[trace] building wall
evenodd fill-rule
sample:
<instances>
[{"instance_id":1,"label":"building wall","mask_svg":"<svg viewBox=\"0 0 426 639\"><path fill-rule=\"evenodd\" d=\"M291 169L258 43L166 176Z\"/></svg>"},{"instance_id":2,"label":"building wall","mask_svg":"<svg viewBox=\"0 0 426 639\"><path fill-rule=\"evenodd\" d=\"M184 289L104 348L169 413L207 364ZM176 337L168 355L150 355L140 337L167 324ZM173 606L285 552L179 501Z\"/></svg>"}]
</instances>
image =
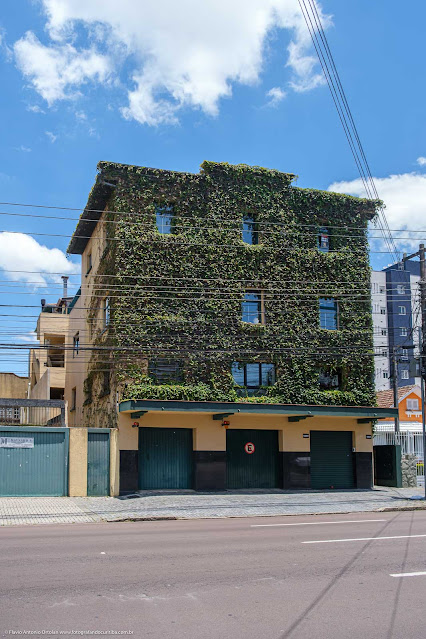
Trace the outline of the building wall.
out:
<instances>
[{"instance_id":1,"label":"building wall","mask_svg":"<svg viewBox=\"0 0 426 639\"><path fill-rule=\"evenodd\" d=\"M72 346L74 336L79 332L80 342L82 349L77 353L71 348L65 351L65 389L64 398L67 402L68 420L69 426L90 426L90 424L85 423L83 411L83 407L85 399L84 390L84 382L86 375L88 356L89 351L85 351L84 346L88 343L87 324L85 317L84 299L81 295L75 303L69 314L69 336L68 343ZM72 408L72 392L75 387L76 391L76 409Z\"/></svg>"},{"instance_id":2,"label":"building wall","mask_svg":"<svg viewBox=\"0 0 426 639\"><path fill-rule=\"evenodd\" d=\"M390 378L391 370L389 366L389 335L386 284L386 273L382 271L372 271L371 278L372 305L374 342L375 358L374 356L375 370L375 386L377 391L390 389Z\"/></svg>"},{"instance_id":3,"label":"building wall","mask_svg":"<svg viewBox=\"0 0 426 639\"><path fill-rule=\"evenodd\" d=\"M5 398L13 398L20 399L28 397L28 389L29 377L21 377L13 373L0 373L0 397Z\"/></svg>"}]
</instances>

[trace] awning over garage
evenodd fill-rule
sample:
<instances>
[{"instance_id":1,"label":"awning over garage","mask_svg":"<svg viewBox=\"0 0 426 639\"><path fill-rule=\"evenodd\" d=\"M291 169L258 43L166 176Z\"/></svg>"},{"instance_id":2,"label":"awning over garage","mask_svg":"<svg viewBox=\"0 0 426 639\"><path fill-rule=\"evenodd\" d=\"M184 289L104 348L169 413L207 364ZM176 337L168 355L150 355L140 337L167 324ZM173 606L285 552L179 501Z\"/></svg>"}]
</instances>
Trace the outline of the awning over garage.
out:
<instances>
[{"instance_id":1,"label":"awning over garage","mask_svg":"<svg viewBox=\"0 0 426 639\"><path fill-rule=\"evenodd\" d=\"M355 406L336 406L284 404L266 404L243 402L238 403L166 400L132 400L121 401L119 408L120 413L130 413L131 418L137 419L149 412L175 412L210 413L214 419L225 419L229 415L237 414L287 415L290 421L297 421L315 416L351 417L356 418L362 423L366 420L368 421L386 418L395 418L398 411L394 408L386 408Z\"/></svg>"}]
</instances>

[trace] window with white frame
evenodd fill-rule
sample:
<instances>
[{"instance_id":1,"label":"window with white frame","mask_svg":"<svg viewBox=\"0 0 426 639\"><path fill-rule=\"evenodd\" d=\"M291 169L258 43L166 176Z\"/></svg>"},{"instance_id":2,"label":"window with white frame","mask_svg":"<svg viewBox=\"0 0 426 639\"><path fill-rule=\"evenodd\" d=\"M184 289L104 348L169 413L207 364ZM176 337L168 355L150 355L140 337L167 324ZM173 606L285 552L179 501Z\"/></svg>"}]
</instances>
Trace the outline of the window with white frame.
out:
<instances>
[{"instance_id":1,"label":"window with white frame","mask_svg":"<svg viewBox=\"0 0 426 639\"><path fill-rule=\"evenodd\" d=\"M388 379L389 376L388 371L383 371L383 377L384 379Z\"/></svg>"},{"instance_id":2,"label":"window with white frame","mask_svg":"<svg viewBox=\"0 0 426 639\"><path fill-rule=\"evenodd\" d=\"M408 337L408 329L405 327L400 327L400 336L406 337L407 335Z\"/></svg>"},{"instance_id":3,"label":"window with white frame","mask_svg":"<svg viewBox=\"0 0 426 639\"><path fill-rule=\"evenodd\" d=\"M401 295L404 294L405 294L405 286L403 285L397 285L397 293Z\"/></svg>"},{"instance_id":4,"label":"window with white frame","mask_svg":"<svg viewBox=\"0 0 426 639\"><path fill-rule=\"evenodd\" d=\"M387 336L387 328L382 328L381 331L381 335L383 336Z\"/></svg>"},{"instance_id":5,"label":"window with white frame","mask_svg":"<svg viewBox=\"0 0 426 639\"><path fill-rule=\"evenodd\" d=\"M409 371L407 370L402 370L401 373L401 379L409 379Z\"/></svg>"},{"instance_id":6,"label":"window with white frame","mask_svg":"<svg viewBox=\"0 0 426 639\"><path fill-rule=\"evenodd\" d=\"M401 354L403 359L408 359L408 349L404 348L403 347Z\"/></svg>"},{"instance_id":7,"label":"window with white frame","mask_svg":"<svg viewBox=\"0 0 426 639\"><path fill-rule=\"evenodd\" d=\"M408 411L418 411L419 409L419 400L417 399L407 399L406 402L406 406Z\"/></svg>"},{"instance_id":8,"label":"window with white frame","mask_svg":"<svg viewBox=\"0 0 426 639\"><path fill-rule=\"evenodd\" d=\"M104 303L103 314L103 318L104 328L108 327L110 323L110 300L109 298L105 298Z\"/></svg>"},{"instance_id":9,"label":"window with white frame","mask_svg":"<svg viewBox=\"0 0 426 639\"><path fill-rule=\"evenodd\" d=\"M386 313L386 307L380 307L380 314L385 315Z\"/></svg>"},{"instance_id":10,"label":"window with white frame","mask_svg":"<svg viewBox=\"0 0 426 639\"><path fill-rule=\"evenodd\" d=\"M398 314L401 315L406 315L406 307L404 306L398 306Z\"/></svg>"}]
</instances>

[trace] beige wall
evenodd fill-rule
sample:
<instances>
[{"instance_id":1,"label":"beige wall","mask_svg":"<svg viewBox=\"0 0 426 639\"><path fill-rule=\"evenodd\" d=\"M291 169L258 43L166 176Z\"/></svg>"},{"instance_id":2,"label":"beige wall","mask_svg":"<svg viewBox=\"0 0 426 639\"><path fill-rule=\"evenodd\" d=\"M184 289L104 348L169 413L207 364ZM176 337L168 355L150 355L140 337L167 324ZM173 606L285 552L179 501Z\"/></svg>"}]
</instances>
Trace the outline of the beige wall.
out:
<instances>
[{"instance_id":1,"label":"beige wall","mask_svg":"<svg viewBox=\"0 0 426 639\"><path fill-rule=\"evenodd\" d=\"M84 394L83 389L84 380L86 376L87 363L89 352L81 349L77 355L71 348L65 351L65 387L64 398L67 402L68 420L69 426L90 426L84 422L83 413ZM69 340L70 346L72 346L74 336L78 331L81 347L87 344L87 335L84 304L83 298L80 295L69 315ZM76 388L76 411L71 410L72 388Z\"/></svg>"},{"instance_id":2,"label":"beige wall","mask_svg":"<svg viewBox=\"0 0 426 639\"><path fill-rule=\"evenodd\" d=\"M70 437L69 448L69 496L87 496L87 459L88 437L88 430L85 428L72 428L69 433Z\"/></svg>"},{"instance_id":3,"label":"beige wall","mask_svg":"<svg viewBox=\"0 0 426 639\"><path fill-rule=\"evenodd\" d=\"M20 377L13 373L0 373L0 397L5 398L13 398L22 399L28 397L28 387L29 377Z\"/></svg>"},{"instance_id":4,"label":"beige wall","mask_svg":"<svg viewBox=\"0 0 426 639\"><path fill-rule=\"evenodd\" d=\"M296 452L310 452L310 438L303 438L303 434L309 434L310 430L340 430L353 432L353 444L357 452L373 452L373 440L365 437L372 434L371 424L358 424L356 418L336 417L312 417L296 422L289 422L287 416L279 415L260 415L238 414L226 418L230 422L229 429L255 429L278 430L280 434L279 441L281 451ZM222 451L226 450L226 430L219 421L212 420L212 414L200 413L177 413L149 412L138 419L131 419L129 414L121 413L119 417L118 432L120 450L138 450L138 428L133 428L131 423L138 422L141 427L191 428L194 432L194 450L211 450Z\"/></svg>"},{"instance_id":5,"label":"beige wall","mask_svg":"<svg viewBox=\"0 0 426 639\"><path fill-rule=\"evenodd\" d=\"M32 399L50 399L50 379L49 381L50 373L50 369L45 367L43 375L39 379L36 385L31 388L30 397Z\"/></svg>"}]
</instances>

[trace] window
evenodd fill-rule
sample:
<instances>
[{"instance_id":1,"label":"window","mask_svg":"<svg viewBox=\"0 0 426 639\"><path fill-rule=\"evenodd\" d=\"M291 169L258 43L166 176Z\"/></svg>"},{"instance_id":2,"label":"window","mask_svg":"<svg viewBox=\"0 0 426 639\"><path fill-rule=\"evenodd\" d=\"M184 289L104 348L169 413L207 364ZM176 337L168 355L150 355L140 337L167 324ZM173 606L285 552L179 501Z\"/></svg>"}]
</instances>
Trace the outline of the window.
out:
<instances>
[{"instance_id":1,"label":"window","mask_svg":"<svg viewBox=\"0 0 426 639\"><path fill-rule=\"evenodd\" d=\"M257 389L262 386L272 386L275 382L275 366L271 363L249 363L233 362L232 367L232 374L235 384L250 389Z\"/></svg>"},{"instance_id":2,"label":"window","mask_svg":"<svg viewBox=\"0 0 426 639\"><path fill-rule=\"evenodd\" d=\"M321 390L338 390L340 387L341 373L336 371L326 370L324 369L319 372L319 383Z\"/></svg>"},{"instance_id":3,"label":"window","mask_svg":"<svg viewBox=\"0 0 426 639\"><path fill-rule=\"evenodd\" d=\"M109 395L110 393L110 372L108 371L103 371L102 378L102 383L101 396Z\"/></svg>"},{"instance_id":4,"label":"window","mask_svg":"<svg viewBox=\"0 0 426 639\"><path fill-rule=\"evenodd\" d=\"M388 353L387 350L383 350L382 352L381 350L381 356L386 357L388 357Z\"/></svg>"},{"instance_id":5,"label":"window","mask_svg":"<svg viewBox=\"0 0 426 639\"><path fill-rule=\"evenodd\" d=\"M157 206L155 210L156 216L156 224L158 232L162 234L172 234L173 218L173 206Z\"/></svg>"},{"instance_id":6,"label":"window","mask_svg":"<svg viewBox=\"0 0 426 639\"><path fill-rule=\"evenodd\" d=\"M72 411L76 409L76 387L73 387L71 393L71 406L70 410L72 410Z\"/></svg>"},{"instance_id":7,"label":"window","mask_svg":"<svg viewBox=\"0 0 426 639\"><path fill-rule=\"evenodd\" d=\"M338 326L338 312L337 301L332 298L320 298L319 302L320 316L320 328L328 330L337 330Z\"/></svg>"},{"instance_id":8,"label":"window","mask_svg":"<svg viewBox=\"0 0 426 639\"><path fill-rule=\"evenodd\" d=\"M244 295L244 299L242 302L242 321L247 323L258 324L262 323L261 292L246 292Z\"/></svg>"},{"instance_id":9,"label":"window","mask_svg":"<svg viewBox=\"0 0 426 639\"><path fill-rule=\"evenodd\" d=\"M380 307L380 314L385 315L386 313L386 307Z\"/></svg>"},{"instance_id":10,"label":"window","mask_svg":"<svg viewBox=\"0 0 426 639\"><path fill-rule=\"evenodd\" d=\"M105 298L103 313L104 311L104 318L103 316L104 324L104 328L108 327L110 323L110 300L109 298Z\"/></svg>"},{"instance_id":11,"label":"window","mask_svg":"<svg viewBox=\"0 0 426 639\"><path fill-rule=\"evenodd\" d=\"M405 294L405 286L403 285L397 285L397 293L401 295Z\"/></svg>"},{"instance_id":12,"label":"window","mask_svg":"<svg viewBox=\"0 0 426 639\"><path fill-rule=\"evenodd\" d=\"M408 349L404 348L403 347L401 354L403 359L408 359Z\"/></svg>"},{"instance_id":13,"label":"window","mask_svg":"<svg viewBox=\"0 0 426 639\"><path fill-rule=\"evenodd\" d=\"M86 266L86 275L91 271L92 267L92 253L90 253L87 255Z\"/></svg>"},{"instance_id":14,"label":"window","mask_svg":"<svg viewBox=\"0 0 426 639\"><path fill-rule=\"evenodd\" d=\"M148 374L157 384L172 383L179 383L183 381L182 361L170 360L163 358L158 358L149 361L148 370Z\"/></svg>"},{"instance_id":15,"label":"window","mask_svg":"<svg viewBox=\"0 0 426 639\"><path fill-rule=\"evenodd\" d=\"M400 330L400 336L404 336L404 337L408 336L408 331L406 327L401 327Z\"/></svg>"},{"instance_id":16,"label":"window","mask_svg":"<svg viewBox=\"0 0 426 639\"><path fill-rule=\"evenodd\" d=\"M246 216L243 218L242 233L242 238L245 243L252 245L258 244L258 226L255 222L253 217Z\"/></svg>"},{"instance_id":17,"label":"window","mask_svg":"<svg viewBox=\"0 0 426 639\"><path fill-rule=\"evenodd\" d=\"M382 328L381 331L381 335L383 336L387 336L387 330L386 328Z\"/></svg>"},{"instance_id":18,"label":"window","mask_svg":"<svg viewBox=\"0 0 426 639\"><path fill-rule=\"evenodd\" d=\"M319 230L318 238L317 242L319 251L327 253L330 249L330 238L328 229L322 226Z\"/></svg>"},{"instance_id":19,"label":"window","mask_svg":"<svg viewBox=\"0 0 426 639\"><path fill-rule=\"evenodd\" d=\"M78 332L74 335L73 340L73 357L77 356L79 352L79 332Z\"/></svg>"},{"instance_id":20,"label":"window","mask_svg":"<svg viewBox=\"0 0 426 639\"><path fill-rule=\"evenodd\" d=\"M406 307L404 306L398 306L398 311L399 315L406 315Z\"/></svg>"},{"instance_id":21,"label":"window","mask_svg":"<svg viewBox=\"0 0 426 639\"><path fill-rule=\"evenodd\" d=\"M20 423L20 407L0 407L0 420L7 423Z\"/></svg>"},{"instance_id":22,"label":"window","mask_svg":"<svg viewBox=\"0 0 426 639\"><path fill-rule=\"evenodd\" d=\"M407 370L402 370L401 373L401 379L409 379L409 371Z\"/></svg>"},{"instance_id":23,"label":"window","mask_svg":"<svg viewBox=\"0 0 426 639\"><path fill-rule=\"evenodd\" d=\"M417 399L407 399L406 403L408 412L409 411L415 411L419 410L419 400Z\"/></svg>"},{"instance_id":24,"label":"window","mask_svg":"<svg viewBox=\"0 0 426 639\"><path fill-rule=\"evenodd\" d=\"M384 379L388 379L389 376L388 371L383 371L383 377Z\"/></svg>"},{"instance_id":25,"label":"window","mask_svg":"<svg viewBox=\"0 0 426 639\"><path fill-rule=\"evenodd\" d=\"M379 293L381 294L385 294L386 292L386 287L384 286L380 286L379 289Z\"/></svg>"}]
</instances>

